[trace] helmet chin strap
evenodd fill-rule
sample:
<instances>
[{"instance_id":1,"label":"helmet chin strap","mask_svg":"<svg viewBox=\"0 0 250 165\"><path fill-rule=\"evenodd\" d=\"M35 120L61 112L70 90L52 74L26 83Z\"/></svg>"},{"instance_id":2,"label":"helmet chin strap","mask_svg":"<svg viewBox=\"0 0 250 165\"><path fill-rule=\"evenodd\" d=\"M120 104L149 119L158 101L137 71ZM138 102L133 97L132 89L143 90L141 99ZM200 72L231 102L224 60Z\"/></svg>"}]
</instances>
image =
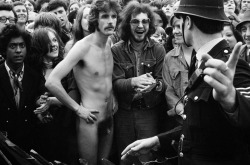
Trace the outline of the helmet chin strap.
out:
<instances>
[{"instance_id":1,"label":"helmet chin strap","mask_svg":"<svg viewBox=\"0 0 250 165\"><path fill-rule=\"evenodd\" d=\"M182 35L184 43L187 47L190 47L192 45L188 45L186 42L184 32L184 21L182 21Z\"/></svg>"}]
</instances>

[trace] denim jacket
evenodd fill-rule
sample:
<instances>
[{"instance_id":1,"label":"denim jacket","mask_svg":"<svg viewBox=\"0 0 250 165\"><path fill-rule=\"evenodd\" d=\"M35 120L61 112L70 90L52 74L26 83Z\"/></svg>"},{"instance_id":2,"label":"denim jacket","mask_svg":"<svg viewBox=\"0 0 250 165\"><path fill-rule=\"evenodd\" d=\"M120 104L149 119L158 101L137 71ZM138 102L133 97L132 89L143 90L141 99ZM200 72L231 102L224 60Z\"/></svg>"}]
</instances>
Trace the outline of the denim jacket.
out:
<instances>
[{"instance_id":1,"label":"denim jacket","mask_svg":"<svg viewBox=\"0 0 250 165\"><path fill-rule=\"evenodd\" d=\"M177 102L182 96L188 84L188 70L189 68L187 63L186 62L181 46L178 46L171 51L165 56L163 66L163 79L166 86L165 96L166 96L167 103L170 109L174 108L174 107Z\"/></svg>"},{"instance_id":2,"label":"denim jacket","mask_svg":"<svg viewBox=\"0 0 250 165\"><path fill-rule=\"evenodd\" d=\"M131 79L136 76L136 59L135 55L130 46L129 42L120 41L111 48L114 60L113 81L113 88L118 100L118 105L124 109L130 110L131 106L134 96L136 92L131 84ZM154 89L150 92L143 94L143 98L146 104L146 108L151 108L157 106L162 102L164 98L163 91L165 91L164 84L162 78L162 66L164 57L166 53L164 47L150 39L149 38L147 43L144 47L141 58L142 74L152 72L152 76L158 81L162 82L162 88L159 92Z\"/></svg>"}]
</instances>

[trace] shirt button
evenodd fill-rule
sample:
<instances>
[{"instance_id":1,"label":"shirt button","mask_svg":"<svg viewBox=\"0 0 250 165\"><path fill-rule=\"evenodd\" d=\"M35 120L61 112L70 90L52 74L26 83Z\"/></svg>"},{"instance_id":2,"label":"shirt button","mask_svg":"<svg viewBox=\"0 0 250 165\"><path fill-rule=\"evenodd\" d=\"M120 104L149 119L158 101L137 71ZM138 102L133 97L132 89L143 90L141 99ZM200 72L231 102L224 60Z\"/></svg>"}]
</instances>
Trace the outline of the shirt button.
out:
<instances>
[{"instance_id":1,"label":"shirt button","mask_svg":"<svg viewBox=\"0 0 250 165\"><path fill-rule=\"evenodd\" d=\"M226 50L224 50L224 53L228 53L229 52L226 48Z\"/></svg>"},{"instance_id":2,"label":"shirt button","mask_svg":"<svg viewBox=\"0 0 250 165\"><path fill-rule=\"evenodd\" d=\"M196 102L198 100L198 96L195 96L194 99Z\"/></svg>"},{"instance_id":3,"label":"shirt button","mask_svg":"<svg viewBox=\"0 0 250 165\"><path fill-rule=\"evenodd\" d=\"M29 120L25 119L25 123L26 122Z\"/></svg>"},{"instance_id":4,"label":"shirt button","mask_svg":"<svg viewBox=\"0 0 250 165\"><path fill-rule=\"evenodd\" d=\"M10 110L10 108L7 109Z\"/></svg>"},{"instance_id":5,"label":"shirt button","mask_svg":"<svg viewBox=\"0 0 250 165\"><path fill-rule=\"evenodd\" d=\"M27 108L27 106L24 107Z\"/></svg>"},{"instance_id":6,"label":"shirt button","mask_svg":"<svg viewBox=\"0 0 250 165\"><path fill-rule=\"evenodd\" d=\"M179 154L180 157L183 157L184 155L181 151Z\"/></svg>"},{"instance_id":7,"label":"shirt button","mask_svg":"<svg viewBox=\"0 0 250 165\"><path fill-rule=\"evenodd\" d=\"M7 119L6 123L10 122L8 121Z\"/></svg>"},{"instance_id":8,"label":"shirt button","mask_svg":"<svg viewBox=\"0 0 250 165\"><path fill-rule=\"evenodd\" d=\"M141 64L142 65L144 65L143 61Z\"/></svg>"},{"instance_id":9,"label":"shirt button","mask_svg":"<svg viewBox=\"0 0 250 165\"><path fill-rule=\"evenodd\" d=\"M150 64L148 64L148 67L150 67Z\"/></svg>"}]
</instances>

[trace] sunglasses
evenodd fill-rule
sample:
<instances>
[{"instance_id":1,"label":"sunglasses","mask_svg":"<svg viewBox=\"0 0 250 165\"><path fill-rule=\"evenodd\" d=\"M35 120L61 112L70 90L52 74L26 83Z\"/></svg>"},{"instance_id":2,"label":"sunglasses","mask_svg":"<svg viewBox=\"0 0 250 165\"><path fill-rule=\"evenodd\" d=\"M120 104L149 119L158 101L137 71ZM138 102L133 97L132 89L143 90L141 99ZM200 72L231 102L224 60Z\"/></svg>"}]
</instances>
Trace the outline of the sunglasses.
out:
<instances>
[{"instance_id":1,"label":"sunglasses","mask_svg":"<svg viewBox=\"0 0 250 165\"><path fill-rule=\"evenodd\" d=\"M141 20L136 19L132 19L130 22L131 25L134 26L139 26L140 22L141 22L143 26L145 26L149 24L150 23L150 19L144 19L140 21Z\"/></svg>"}]
</instances>

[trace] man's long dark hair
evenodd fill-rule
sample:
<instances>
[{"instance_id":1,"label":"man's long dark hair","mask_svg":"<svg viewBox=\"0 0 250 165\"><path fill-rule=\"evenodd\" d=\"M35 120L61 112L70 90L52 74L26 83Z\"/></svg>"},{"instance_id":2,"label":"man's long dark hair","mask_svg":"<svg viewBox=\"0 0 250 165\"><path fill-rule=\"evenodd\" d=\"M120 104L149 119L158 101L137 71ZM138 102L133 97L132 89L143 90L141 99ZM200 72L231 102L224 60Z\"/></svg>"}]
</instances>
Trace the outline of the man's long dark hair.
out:
<instances>
[{"instance_id":1,"label":"man's long dark hair","mask_svg":"<svg viewBox=\"0 0 250 165\"><path fill-rule=\"evenodd\" d=\"M125 41L125 42L128 41L132 34L131 31L130 25L130 21L132 17L132 15L135 16L138 14L143 13L147 14L149 19L150 19L149 28L149 30L146 36L147 37L149 38L153 33L154 35L156 28L155 30L154 21L155 19L151 7L147 4L140 3L136 1L132 1L128 3L128 4L123 10L121 14L120 13L121 22L119 25L119 32L121 39Z\"/></svg>"},{"instance_id":2,"label":"man's long dark hair","mask_svg":"<svg viewBox=\"0 0 250 165\"><path fill-rule=\"evenodd\" d=\"M117 13L117 17L118 16L120 11L121 11L121 8L117 1L113 0L97 0L91 5L91 9L89 15L89 19L88 24L89 22L89 26L88 28L90 33L96 32L95 31L97 28L98 30L98 22L99 14L102 10L104 12L113 11ZM117 20L118 22L118 17Z\"/></svg>"}]
</instances>

